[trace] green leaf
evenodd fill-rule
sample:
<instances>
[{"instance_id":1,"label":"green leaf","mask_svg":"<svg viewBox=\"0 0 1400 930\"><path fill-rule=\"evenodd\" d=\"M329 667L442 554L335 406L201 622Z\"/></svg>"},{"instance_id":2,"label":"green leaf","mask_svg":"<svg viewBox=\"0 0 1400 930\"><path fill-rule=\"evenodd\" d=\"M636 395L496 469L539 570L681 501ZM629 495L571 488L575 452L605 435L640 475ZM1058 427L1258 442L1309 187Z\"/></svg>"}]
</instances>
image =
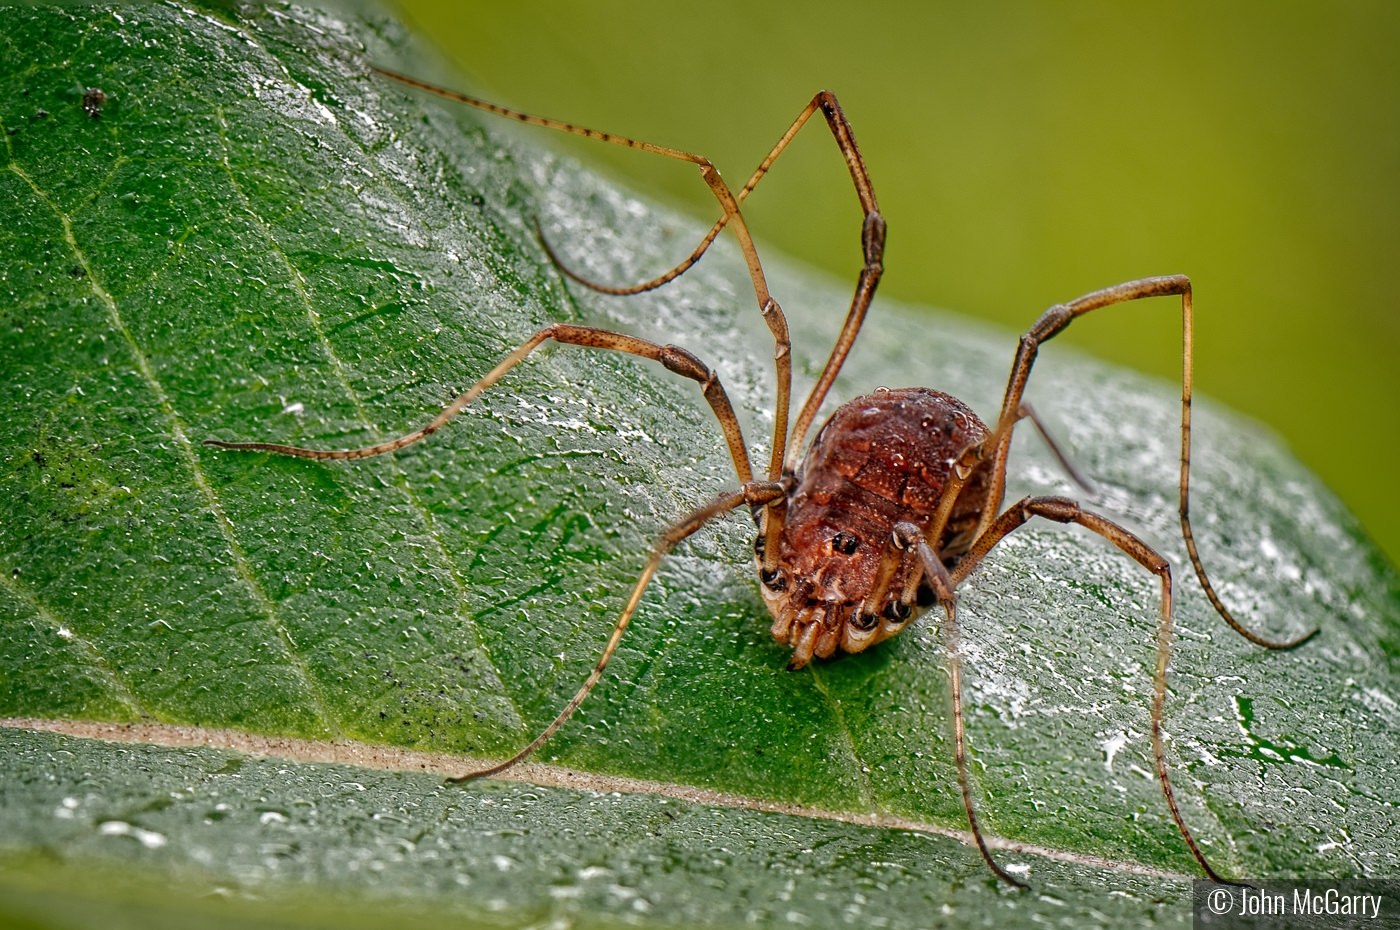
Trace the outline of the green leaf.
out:
<instances>
[{"instance_id":1,"label":"green leaf","mask_svg":"<svg viewBox=\"0 0 1400 930\"><path fill-rule=\"evenodd\" d=\"M694 387L643 361L565 347L542 350L435 437L387 457L344 463L218 452L202 439L279 441L322 448L364 445L412 430L547 321L580 321L686 345L721 372L762 462L772 404L771 346L735 251L723 243L674 285L640 298L606 298L565 283L535 238L535 222L573 268L610 283L643 281L686 255L705 229L548 153L548 138L440 106L369 74L369 61L433 77L394 24L276 8L232 15L166 5L105 11L19 7L0 14L0 204L0 393L0 715L8 717L0 785L0 915L48 924L116 910L133 920L376 924L387 918L721 926L755 922L1123 925L1188 921L1190 858L1159 794L1148 739L1156 581L1095 536L1033 525L1011 536L960 593L975 787L987 831L1042 850L998 851L1001 861L1028 867L1036 897L1002 890L971 848L907 828L963 829L951 759L948 686L933 614L882 647L789 674L751 576L751 528L736 515L699 535L667 560L599 688L523 775L561 787L495 783L443 788L440 775L517 749L549 722L587 674L658 531L735 480L717 428ZM1227 600L1249 626L1278 638L1321 627L1313 643L1286 655L1256 649L1223 626L1189 575L1174 515L1178 390L1047 346L1029 395L1099 490L1089 506L1133 527L1177 565L1177 628L1166 721L1176 794L1207 855L1228 875L1394 875L1400 580L1334 500L1259 428L1205 405L1197 417L1193 511L1204 556ZM879 301L835 391L844 400L880 385L933 385L995 412L1016 337ZM800 388L812 382L842 317L850 286L764 256L793 329ZM1011 493L1077 493L1030 435L1017 441ZM71 720L141 724L98 741L41 731L96 732ZM82 107L89 86L107 95L98 117Z\"/></svg>"}]
</instances>

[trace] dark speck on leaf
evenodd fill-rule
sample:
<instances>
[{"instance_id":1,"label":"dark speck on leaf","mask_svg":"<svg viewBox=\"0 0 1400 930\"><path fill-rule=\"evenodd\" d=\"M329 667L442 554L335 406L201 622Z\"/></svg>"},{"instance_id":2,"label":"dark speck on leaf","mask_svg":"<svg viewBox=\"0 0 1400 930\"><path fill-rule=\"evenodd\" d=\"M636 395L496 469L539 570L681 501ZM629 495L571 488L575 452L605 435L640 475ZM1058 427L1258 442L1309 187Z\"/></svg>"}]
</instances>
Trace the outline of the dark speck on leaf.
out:
<instances>
[{"instance_id":1,"label":"dark speck on leaf","mask_svg":"<svg viewBox=\"0 0 1400 930\"><path fill-rule=\"evenodd\" d=\"M83 94L82 105L84 110L92 119L100 119L103 106L107 103L107 95L99 88L87 88Z\"/></svg>"}]
</instances>

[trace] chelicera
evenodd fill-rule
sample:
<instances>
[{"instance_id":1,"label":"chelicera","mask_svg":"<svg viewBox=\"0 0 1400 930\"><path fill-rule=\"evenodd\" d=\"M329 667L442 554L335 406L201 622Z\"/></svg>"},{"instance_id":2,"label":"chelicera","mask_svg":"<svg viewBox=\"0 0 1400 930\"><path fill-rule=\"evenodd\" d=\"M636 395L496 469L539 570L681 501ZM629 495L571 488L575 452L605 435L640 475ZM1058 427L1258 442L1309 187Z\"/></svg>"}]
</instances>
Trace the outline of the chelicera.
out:
<instances>
[{"instance_id":1,"label":"chelicera","mask_svg":"<svg viewBox=\"0 0 1400 930\"><path fill-rule=\"evenodd\" d=\"M424 427L388 442L352 450L313 450L273 443L205 441L222 449L263 451L314 459L357 459L392 452L434 433L546 341L637 355L698 383L716 418L732 458L739 486L690 511L660 535L592 672L554 721L512 758L454 781L496 774L528 757L568 719L599 681L664 554L713 520L748 507L756 524L755 566L776 639L792 647L790 670L841 652L856 653L897 634L929 606L941 608L950 682L957 777L971 833L985 862L1002 881L1025 888L992 858L979 826L966 761L956 590L1001 540L1033 518L1080 525L1104 538L1160 580L1160 607L1151 712L1152 743L1159 783L1183 839L1207 876L1224 881L1201 852L1173 797L1162 731L1172 627L1172 575L1169 561L1129 530L1063 496L1026 497L1002 508L1013 428L1023 419L1031 420L1074 479L1084 485L1022 397L1039 347L1084 314L1125 302L1167 296L1179 298L1184 336L1179 494L1181 531L1195 575L1222 620L1252 642L1270 649L1294 649L1318 631L1282 643L1254 634L1235 619L1213 589L1197 551L1189 516L1192 361L1191 283L1182 275L1143 278L1099 290L1047 310L1021 338L999 414L990 425L949 394L925 388L880 389L842 405L821 428L804 456L802 443L856 338L881 277L886 228L863 157L835 96L823 90L807 104L743 187L734 193L707 159L689 153L526 114L375 68L378 73L408 85L514 120L645 151L694 164L721 207L721 215L687 259L653 280L627 287L602 286L571 272L550 253L563 273L589 288L621 296L664 286L694 264L727 225L734 233L746 262L759 310L774 339L777 392L771 453L764 476L756 479L738 421L718 376L690 351L612 331L559 322L535 333ZM842 153L864 214L861 238L864 262L845 322L817 381L790 425L791 356L787 321L769 288L740 206L798 132L820 112Z\"/></svg>"}]
</instances>

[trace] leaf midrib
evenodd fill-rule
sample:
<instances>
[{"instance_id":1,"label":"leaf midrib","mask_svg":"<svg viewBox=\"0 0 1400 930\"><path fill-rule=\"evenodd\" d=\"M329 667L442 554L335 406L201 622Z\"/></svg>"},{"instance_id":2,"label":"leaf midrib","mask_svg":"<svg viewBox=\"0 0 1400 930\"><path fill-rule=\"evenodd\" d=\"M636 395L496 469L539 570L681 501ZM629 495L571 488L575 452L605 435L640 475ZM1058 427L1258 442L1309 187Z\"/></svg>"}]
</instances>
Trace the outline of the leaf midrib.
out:
<instances>
[{"instance_id":1,"label":"leaf midrib","mask_svg":"<svg viewBox=\"0 0 1400 930\"><path fill-rule=\"evenodd\" d=\"M89 273L89 278L138 361L138 367L159 398L200 488L221 527L239 573L265 611L313 699L316 712L335 738L345 735L342 726L327 704L319 682L304 662L285 626L277 618L277 603L267 596L238 542L236 529L226 515L215 491L206 480L176 414L133 336L121 322L114 298L104 293ZM374 424L346 374L345 366L330 343L301 273L263 217L255 210L231 165L224 107L213 101L223 156L219 163L239 199L245 214L258 226L263 238L283 267L343 396L352 404L358 421L374 442L383 441L382 431ZM504 700L513 719L502 722L518 732L527 725L513 694L506 688L469 606L465 578L395 456L390 456L395 485L414 511L416 519L434 545L438 559L452 579L458 617L470 632L473 649L483 657L489 670L492 692ZM846 764L859 788L861 798L867 810L876 810L876 803L852 734L838 703L817 678L817 688L839 727L842 746L848 757ZM371 154L335 122L333 130L339 140L365 159ZM277 58L256 36L241 28L237 30L245 40L275 62ZM60 216L70 248L80 254L67 220L52 202L48 204ZM286 81L310 97L310 92L282 69ZM576 312L581 312L567 286L560 282ZM675 501L679 512L688 505Z\"/></svg>"},{"instance_id":2,"label":"leaf midrib","mask_svg":"<svg viewBox=\"0 0 1400 930\"><path fill-rule=\"evenodd\" d=\"M0 728L34 730L108 742L153 745L172 748L199 747L223 749L252 756L284 759L299 764L336 764L376 770L424 773L452 777L484 760L452 754L412 750L349 739L326 740L270 736L235 730L151 723L125 724L59 719L25 718L0 718ZM769 800L689 785L588 772L547 763L527 761L492 779L550 788L560 788L598 793L645 794L667 797L704 806L748 810L887 829L944 836L974 847L974 838L966 831L881 813L855 813ZM983 838L990 848L1123 874L1144 876L1185 883L1196 880L1195 876L1139 864L1003 838L983 832Z\"/></svg>"}]
</instances>

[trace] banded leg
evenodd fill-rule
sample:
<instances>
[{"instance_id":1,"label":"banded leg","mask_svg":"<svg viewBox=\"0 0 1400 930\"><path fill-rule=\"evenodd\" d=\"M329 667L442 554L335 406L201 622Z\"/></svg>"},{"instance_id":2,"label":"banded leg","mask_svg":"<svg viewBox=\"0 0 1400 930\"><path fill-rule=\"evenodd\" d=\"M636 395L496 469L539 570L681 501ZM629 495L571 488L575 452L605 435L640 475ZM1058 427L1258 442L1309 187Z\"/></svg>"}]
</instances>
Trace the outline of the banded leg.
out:
<instances>
[{"instance_id":1,"label":"banded leg","mask_svg":"<svg viewBox=\"0 0 1400 930\"><path fill-rule=\"evenodd\" d=\"M870 179L848 123L830 91L820 91L808 104L766 156L744 186L734 197L736 204L742 204L793 139L819 108L823 110L834 137L847 162L863 209L867 214L878 211ZM725 214L716 221L689 255L674 267L647 281L632 286L612 286L592 281L571 270L561 262L548 243L543 243L554 262L566 276L580 284L598 292L618 296L635 295L659 288L683 274L704 255L730 220L730 214ZM828 98L833 106L828 113L823 106Z\"/></svg>"},{"instance_id":2,"label":"banded leg","mask_svg":"<svg viewBox=\"0 0 1400 930\"><path fill-rule=\"evenodd\" d=\"M665 531L652 547L650 556L599 658L586 680L566 706L544 730L522 750L503 762L447 780L456 783L497 774L515 765L529 756L563 725L583 702L599 680L630 622L642 596L665 554L713 520L743 505L757 507L786 493L780 484L771 482L748 482L739 490L723 495L692 511Z\"/></svg>"},{"instance_id":3,"label":"banded leg","mask_svg":"<svg viewBox=\"0 0 1400 930\"><path fill-rule=\"evenodd\" d=\"M1173 630L1171 569L1167 560L1131 532L1099 515L1084 510L1074 501L1059 497L1029 497L1012 504L976 539L968 553L950 574L954 587L967 577L994 546L1009 534L1035 516L1065 524L1076 523L1102 536L1159 578L1161 583L1161 600L1151 719L1152 742L1159 782L1174 821L1191 852L1209 878L1217 883L1228 883L1212 867L1203 855L1183 818L1173 792L1168 773L1162 728L1167 684L1166 680ZM955 706L955 729L961 731L961 724L956 718L960 712Z\"/></svg>"},{"instance_id":4,"label":"banded leg","mask_svg":"<svg viewBox=\"0 0 1400 930\"><path fill-rule=\"evenodd\" d=\"M740 482L746 485L753 481L752 470L738 421L718 376L687 350L672 345L662 346L628 335L605 330L568 324L553 324L540 330L510 354L474 385L455 399L424 427L389 441L355 449L315 450L268 442L229 442L213 439L204 439L204 444L228 450L269 452L312 459L359 459L391 452L414 443L438 430L547 340L568 344L619 351L658 361L669 370L698 382L723 431Z\"/></svg>"},{"instance_id":5,"label":"banded leg","mask_svg":"<svg viewBox=\"0 0 1400 930\"><path fill-rule=\"evenodd\" d=\"M834 94L822 90L816 94L766 156L742 189L734 197L734 212L727 212L713 225L690 255L675 267L644 283L626 287L612 287L591 281L565 266L541 234L541 240L552 261L572 280L600 292L615 295L632 295L658 288L686 272L706 251L732 217L739 217L738 205L743 202L813 115L820 109L844 158L864 214L862 229L863 265L844 325L817 381L801 409L791 435L781 442L775 437L768 480L778 480L784 470L793 471L806 434L857 337L881 276L886 229L868 171L851 127ZM769 543L776 543L783 524L781 511L766 522L765 535ZM778 353L786 351L786 343L779 343ZM786 405L780 409L786 415Z\"/></svg>"},{"instance_id":6,"label":"banded leg","mask_svg":"<svg viewBox=\"0 0 1400 930\"><path fill-rule=\"evenodd\" d=\"M1252 643L1271 649L1291 649L1301 645L1317 634L1317 628L1292 640L1272 641L1251 631L1236 619L1216 593L1198 553L1189 518L1189 485L1192 379L1192 309L1190 281L1184 274L1140 279L1089 293L1067 304L1056 305L1047 310L1022 337L1012 368L997 428L998 438L994 451L992 483L978 528L979 535L991 525L1004 495L1007 463L1011 434L1001 426L1017 417L1022 407L1022 396L1040 345L1065 329L1076 318L1091 311L1123 302L1161 296L1181 296L1183 333L1179 513L1183 536L1191 563L1201 586L1216 611L1227 624Z\"/></svg>"}]
</instances>

